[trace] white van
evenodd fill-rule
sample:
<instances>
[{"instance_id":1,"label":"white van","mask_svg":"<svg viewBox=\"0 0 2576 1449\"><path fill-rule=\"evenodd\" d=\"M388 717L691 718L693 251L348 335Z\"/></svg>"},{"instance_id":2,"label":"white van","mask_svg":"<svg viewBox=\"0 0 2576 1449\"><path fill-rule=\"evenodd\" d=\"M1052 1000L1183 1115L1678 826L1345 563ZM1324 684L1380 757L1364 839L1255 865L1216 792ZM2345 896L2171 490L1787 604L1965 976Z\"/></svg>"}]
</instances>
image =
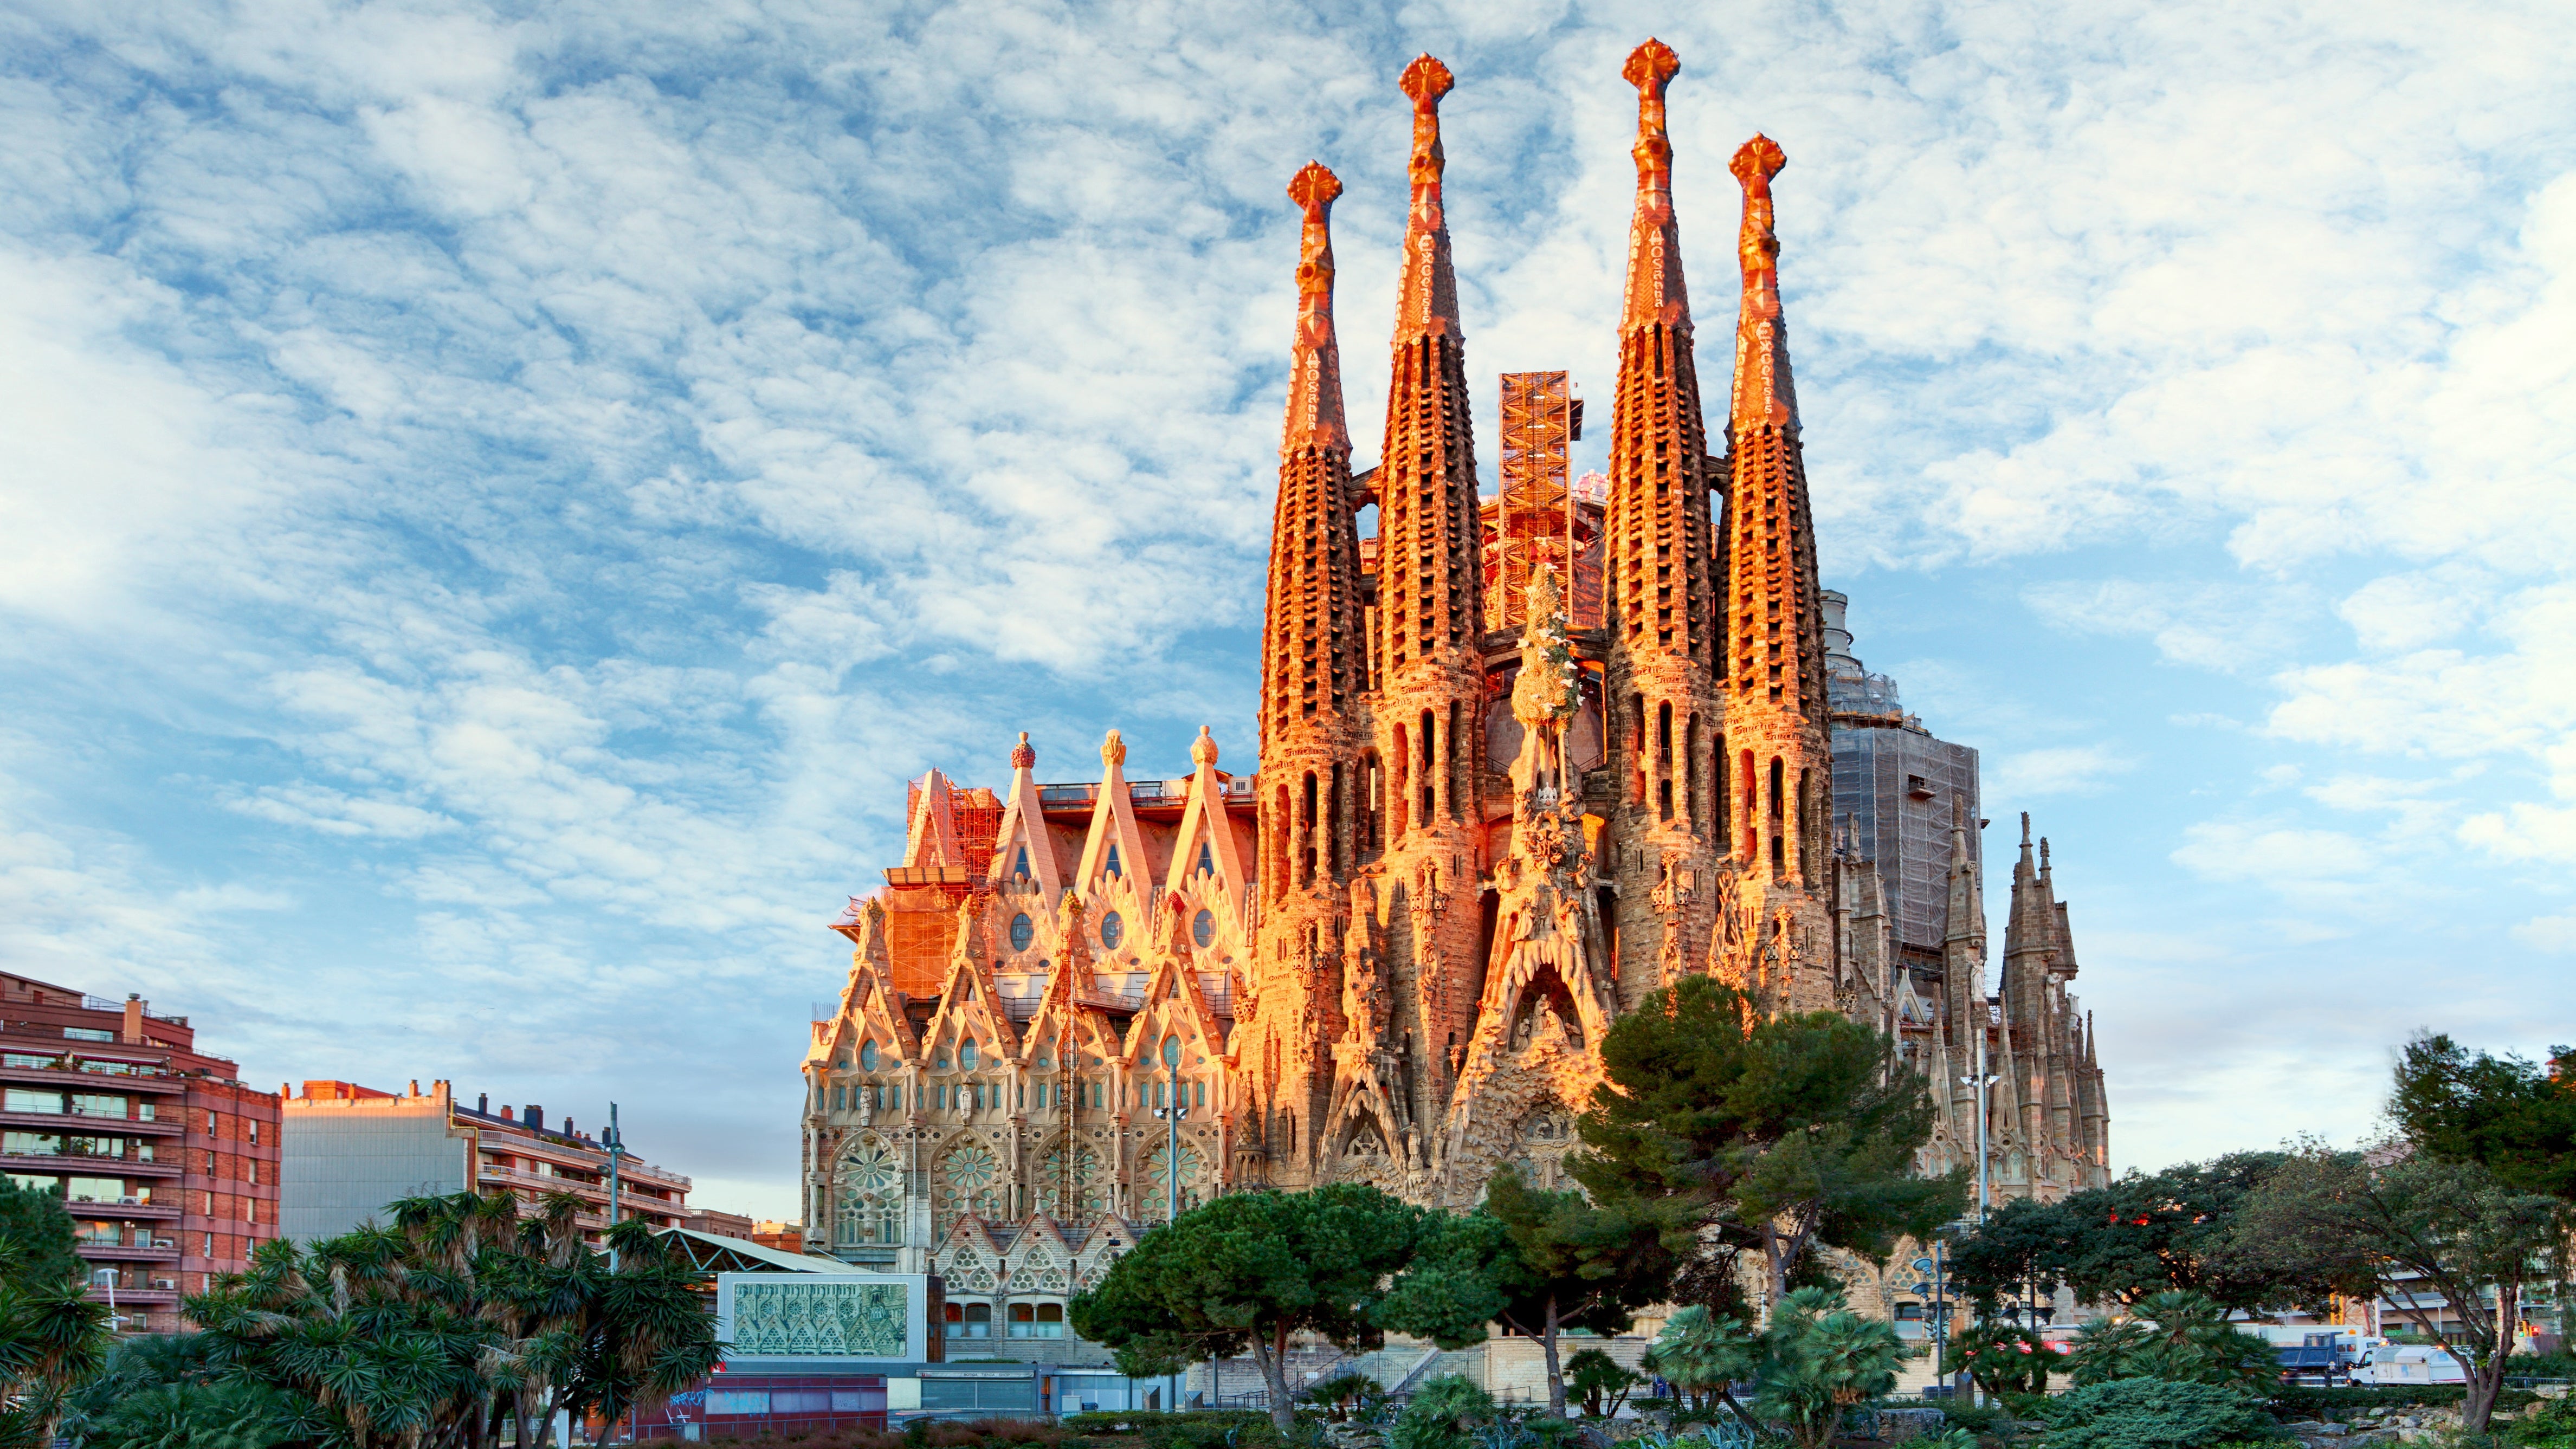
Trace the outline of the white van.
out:
<instances>
[{"instance_id":1,"label":"white van","mask_svg":"<svg viewBox=\"0 0 2576 1449\"><path fill-rule=\"evenodd\" d=\"M2351 1372L2355 1384L2465 1384L2466 1364L2449 1349L2425 1345L2379 1343L2366 1349Z\"/></svg>"}]
</instances>

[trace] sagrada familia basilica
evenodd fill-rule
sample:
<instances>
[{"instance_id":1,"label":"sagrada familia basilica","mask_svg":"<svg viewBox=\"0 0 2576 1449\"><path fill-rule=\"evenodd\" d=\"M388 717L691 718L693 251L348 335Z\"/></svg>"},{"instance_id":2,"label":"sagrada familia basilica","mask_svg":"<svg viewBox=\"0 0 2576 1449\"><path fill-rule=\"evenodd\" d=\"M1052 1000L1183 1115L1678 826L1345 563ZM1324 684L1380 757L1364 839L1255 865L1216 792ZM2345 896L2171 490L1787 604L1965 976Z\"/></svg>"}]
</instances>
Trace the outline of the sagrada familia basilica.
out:
<instances>
[{"instance_id":1,"label":"sagrada familia basilica","mask_svg":"<svg viewBox=\"0 0 2576 1449\"><path fill-rule=\"evenodd\" d=\"M1410 190L1384 438L1374 466L1356 472L1342 394L1329 218L1341 182L1309 163L1287 188L1304 221L1262 645L1259 773L1230 775L1203 728L1187 779L1130 780L1117 732L1099 748L1096 781L1044 784L1024 733L1000 795L933 771L912 785L905 856L835 924L857 947L837 1010L812 1025L803 1134L808 1244L858 1262L944 1274L961 1337L1060 1338L1063 1302L1167 1209L1242 1188L1366 1180L1423 1203L1470 1206L1499 1163L1552 1182L1602 1070L1597 1047L1613 1019L1676 978L1707 972L1786 1010L1835 1010L1885 1029L1933 1084L1941 1116L1923 1171L1973 1161L1983 1076L1995 1191L2046 1198L2106 1181L2108 1112L2065 912L2024 820L1997 987L1989 990L1975 752L1934 739L1850 653L1840 596L1821 589L1778 273L1772 190L1786 157L1757 135L1730 162L1743 191L1733 374L1720 429L1707 427L1672 193L1665 96L1678 58L1651 40L1624 67L1639 98L1635 190L1606 476L1565 477L1582 410L1561 372L1504 377L1499 496L1479 498L1465 348L1444 207L1439 105L1453 78L1427 55L1401 77L1414 111Z\"/></svg>"}]
</instances>

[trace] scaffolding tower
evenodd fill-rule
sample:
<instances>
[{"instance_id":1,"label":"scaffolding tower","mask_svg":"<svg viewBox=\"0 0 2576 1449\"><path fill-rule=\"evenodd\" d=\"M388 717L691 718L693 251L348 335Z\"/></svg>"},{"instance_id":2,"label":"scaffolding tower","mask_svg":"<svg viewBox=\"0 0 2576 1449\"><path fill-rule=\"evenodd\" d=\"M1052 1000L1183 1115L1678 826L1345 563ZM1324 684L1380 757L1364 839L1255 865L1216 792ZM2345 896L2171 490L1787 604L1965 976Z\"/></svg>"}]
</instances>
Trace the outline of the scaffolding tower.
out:
<instances>
[{"instance_id":1,"label":"scaffolding tower","mask_svg":"<svg viewBox=\"0 0 2576 1449\"><path fill-rule=\"evenodd\" d=\"M1567 371L1501 374L1500 494L1485 552L1486 628L1518 630L1526 624L1526 592L1540 567L1553 568L1571 600L1577 539L1574 497L1568 485L1568 444L1580 438L1582 401L1573 397Z\"/></svg>"}]
</instances>

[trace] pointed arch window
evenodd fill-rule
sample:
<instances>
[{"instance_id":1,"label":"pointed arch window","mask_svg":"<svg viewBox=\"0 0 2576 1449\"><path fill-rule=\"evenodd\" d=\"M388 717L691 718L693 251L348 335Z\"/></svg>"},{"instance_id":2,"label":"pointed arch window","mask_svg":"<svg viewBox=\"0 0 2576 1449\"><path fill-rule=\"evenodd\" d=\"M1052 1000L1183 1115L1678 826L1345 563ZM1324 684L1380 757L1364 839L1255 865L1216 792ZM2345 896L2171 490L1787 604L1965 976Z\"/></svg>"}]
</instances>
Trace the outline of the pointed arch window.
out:
<instances>
[{"instance_id":1,"label":"pointed arch window","mask_svg":"<svg viewBox=\"0 0 2576 1449\"><path fill-rule=\"evenodd\" d=\"M1113 841L1108 847L1104 868L1106 874L1119 877L1122 873L1121 859L1118 846Z\"/></svg>"},{"instance_id":2,"label":"pointed arch window","mask_svg":"<svg viewBox=\"0 0 2576 1449\"><path fill-rule=\"evenodd\" d=\"M1027 849L1025 844L1017 849L1015 864L1015 874L1020 877L1025 878L1031 875L1030 861Z\"/></svg>"},{"instance_id":3,"label":"pointed arch window","mask_svg":"<svg viewBox=\"0 0 2576 1449\"><path fill-rule=\"evenodd\" d=\"M1197 869L1200 873L1214 875L1215 869L1212 854L1212 843L1203 840L1199 848Z\"/></svg>"}]
</instances>

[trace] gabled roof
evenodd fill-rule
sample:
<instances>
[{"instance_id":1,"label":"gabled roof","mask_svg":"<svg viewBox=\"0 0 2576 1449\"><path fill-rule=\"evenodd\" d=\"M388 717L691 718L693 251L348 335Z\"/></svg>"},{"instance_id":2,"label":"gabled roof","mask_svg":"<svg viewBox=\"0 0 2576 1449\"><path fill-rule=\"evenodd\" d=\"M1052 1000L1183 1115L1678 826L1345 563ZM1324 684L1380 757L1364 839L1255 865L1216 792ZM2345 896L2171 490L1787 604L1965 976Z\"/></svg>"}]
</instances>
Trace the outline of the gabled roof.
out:
<instances>
[{"instance_id":1,"label":"gabled roof","mask_svg":"<svg viewBox=\"0 0 2576 1449\"><path fill-rule=\"evenodd\" d=\"M680 1227L659 1229L654 1236L671 1240L700 1272L790 1272L836 1274L864 1273L870 1270L825 1257L784 1252L739 1239L720 1236Z\"/></svg>"}]
</instances>

